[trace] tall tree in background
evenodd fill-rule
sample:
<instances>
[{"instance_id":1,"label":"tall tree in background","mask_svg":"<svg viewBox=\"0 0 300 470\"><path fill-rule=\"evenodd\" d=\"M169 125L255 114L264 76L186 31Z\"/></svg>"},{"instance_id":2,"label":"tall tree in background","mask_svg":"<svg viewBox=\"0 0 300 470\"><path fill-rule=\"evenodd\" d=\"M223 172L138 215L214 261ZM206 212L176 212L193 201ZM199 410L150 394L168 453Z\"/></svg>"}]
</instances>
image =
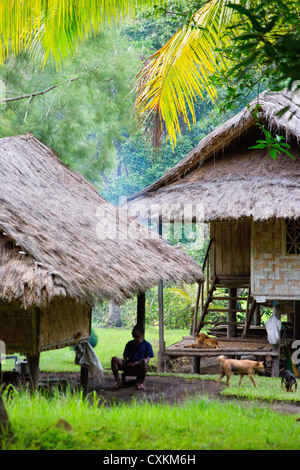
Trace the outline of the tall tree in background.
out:
<instances>
[{"instance_id":1,"label":"tall tree in background","mask_svg":"<svg viewBox=\"0 0 300 470\"><path fill-rule=\"evenodd\" d=\"M116 152L115 144L123 140L125 131L128 127L128 115L132 106L133 97L127 93L140 62L138 51L134 50L117 29L104 30L98 37L91 38L78 48L76 56L71 60L66 59L61 67L57 69L47 62L43 68L25 52L9 57L0 68L0 85L1 93L0 114L0 137L33 132L36 137L54 149L69 166L80 172L99 188L101 181L100 172L113 166Z\"/></svg>"}]
</instances>

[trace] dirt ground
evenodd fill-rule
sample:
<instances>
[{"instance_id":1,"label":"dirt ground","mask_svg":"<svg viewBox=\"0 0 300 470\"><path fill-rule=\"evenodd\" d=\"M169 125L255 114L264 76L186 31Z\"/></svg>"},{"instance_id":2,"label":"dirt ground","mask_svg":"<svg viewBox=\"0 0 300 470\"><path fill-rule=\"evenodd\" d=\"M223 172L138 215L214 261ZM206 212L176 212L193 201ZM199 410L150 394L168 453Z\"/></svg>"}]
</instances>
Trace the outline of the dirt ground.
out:
<instances>
[{"instance_id":1,"label":"dirt ground","mask_svg":"<svg viewBox=\"0 0 300 470\"><path fill-rule=\"evenodd\" d=\"M201 395L215 398L219 397L220 391L224 388L224 384L219 384L211 380L200 380L180 378L175 376L158 376L148 375L146 379L144 390L137 390L135 380L130 377L126 379L126 384L121 388L116 389L113 375L108 372L104 374L104 379L101 383L89 376L88 393L95 391L100 398L100 402L107 405L124 403L129 404L133 401L149 401L153 403L160 402L166 402L172 404L177 404L185 399ZM52 386L61 385L62 391L65 385L70 384L71 389L80 388L80 373L40 373L40 384L48 388L47 381Z\"/></svg>"},{"instance_id":2,"label":"dirt ground","mask_svg":"<svg viewBox=\"0 0 300 470\"><path fill-rule=\"evenodd\" d=\"M145 384L145 388L143 391L137 390L135 381L128 377L124 387L117 389L114 387L115 381L111 372L107 371L104 375L104 379L101 383L89 376L88 393L95 391L99 398L99 402L108 406L115 404L149 401L153 403L160 403L164 402L172 404L179 404L186 399L201 396L205 396L210 399L218 400L242 402L246 405L252 403L249 401L223 397L220 393L225 387L224 379L219 383L212 380L201 380L184 378L173 376L160 376L148 375ZM50 380L50 384L54 385L61 384L62 388L68 384L72 388L80 388L80 373L52 373L52 374L40 373L40 382L48 388L47 382ZM300 405L296 403L276 402L277 403L267 404L268 408L278 412L296 414L300 415ZM189 372L189 364L180 362L173 367L173 371ZM210 367L208 364L206 373L218 373L219 369L215 369L214 364ZM267 406L262 401L261 406ZM250 382L248 386L253 386Z\"/></svg>"}]
</instances>

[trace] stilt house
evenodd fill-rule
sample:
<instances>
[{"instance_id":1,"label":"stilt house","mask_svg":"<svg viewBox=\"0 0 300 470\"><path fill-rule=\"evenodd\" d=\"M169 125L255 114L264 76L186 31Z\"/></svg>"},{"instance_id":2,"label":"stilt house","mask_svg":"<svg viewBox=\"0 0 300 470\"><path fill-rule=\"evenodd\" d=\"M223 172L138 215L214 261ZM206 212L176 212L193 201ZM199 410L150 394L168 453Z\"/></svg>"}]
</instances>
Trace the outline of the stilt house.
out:
<instances>
[{"instance_id":1,"label":"stilt house","mask_svg":"<svg viewBox=\"0 0 300 470\"><path fill-rule=\"evenodd\" d=\"M138 321L143 322L145 304L144 293L150 287L158 284L160 279L175 282L183 280L190 283L203 281L202 270L184 252L169 245L158 236L150 233L106 201L81 175L71 171L64 165L54 152L31 135L2 138L0 142L0 339L5 345L6 353L19 353L27 356L33 379L37 378L39 356L41 352L74 344L80 335L81 339L89 338L91 326L91 310L95 303L108 299L120 304L130 297L138 294Z\"/></svg>"},{"instance_id":2,"label":"stilt house","mask_svg":"<svg viewBox=\"0 0 300 470\"><path fill-rule=\"evenodd\" d=\"M146 216L149 212L159 214L166 221L203 221L210 225L210 239L205 264L207 283L204 294L200 287L196 309L194 327L195 334L204 327L219 337L221 350L210 351L210 354L228 353L234 356L251 355L273 357L273 375L278 375L279 345L270 345L267 340L268 336L265 328L261 326L259 312L262 307L271 307L278 318L288 315L281 327L281 344L300 338L300 99L299 95L287 92L278 93L264 92L247 107L204 138L187 156L152 185L135 195L130 204L132 213ZM267 140L261 128L262 124L277 142L281 135L290 146L289 151L293 158L283 153L272 159L268 148L250 148L257 145L257 140ZM222 309L214 303L220 287L227 300L223 313L227 315L223 322L215 323L210 319L215 309L220 314ZM180 343L164 353L171 356L179 353L187 355L187 351ZM243 309L245 314L245 322L237 320ZM243 292L245 302L241 304L240 293ZM207 351L199 351L198 356L204 355ZM194 350L189 355L196 355Z\"/></svg>"}]
</instances>

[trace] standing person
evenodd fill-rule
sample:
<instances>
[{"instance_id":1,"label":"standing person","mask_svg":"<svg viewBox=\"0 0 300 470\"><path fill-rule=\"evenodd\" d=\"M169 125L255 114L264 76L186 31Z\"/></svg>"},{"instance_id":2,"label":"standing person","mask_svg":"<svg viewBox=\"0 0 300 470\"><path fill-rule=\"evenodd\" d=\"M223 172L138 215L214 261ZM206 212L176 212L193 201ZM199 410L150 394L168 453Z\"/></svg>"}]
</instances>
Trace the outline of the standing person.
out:
<instances>
[{"instance_id":1,"label":"standing person","mask_svg":"<svg viewBox=\"0 0 300 470\"><path fill-rule=\"evenodd\" d=\"M138 379L138 383L137 387L139 390L143 390L147 371L147 368L150 358L154 357L153 350L151 344L144 339L144 329L135 325L132 331L132 335L134 339L128 342L125 347L123 355L123 359L114 356L111 361L111 366L116 382L116 388L122 387L122 383L120 379L119 372L120 370L124 372L128 375L136 375Z\"/></svg>"}]
</instances>

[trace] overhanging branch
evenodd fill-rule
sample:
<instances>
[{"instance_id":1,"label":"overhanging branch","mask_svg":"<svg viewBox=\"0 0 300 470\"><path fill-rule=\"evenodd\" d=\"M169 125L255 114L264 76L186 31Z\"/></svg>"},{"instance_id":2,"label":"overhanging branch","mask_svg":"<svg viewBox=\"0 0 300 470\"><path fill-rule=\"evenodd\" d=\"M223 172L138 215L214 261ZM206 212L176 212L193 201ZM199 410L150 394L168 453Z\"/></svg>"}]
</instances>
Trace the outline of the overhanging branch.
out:
<instances>
[{"instance_id":1,"label":"overhanging branch","mask_svg":"<svg viewBox=\"0 0 300 470\"><path fill-rule=\"evenodd\" d=\"M78 79L82 78L83 74L72 78L63 83L59 83L43 90L38 92L35 92L17 96L17 97L8 98L4 98L0 99L1 104L2 103L6 103L20 100L25 99L30 99L30 101L35 97L41 95L43 95L49 92L54 89L63 85L67 85L67 86L72 82ZM90 70L86 73L91 73L101 66L101 64L99 64Z\"/></svg>"}]
</instances>

